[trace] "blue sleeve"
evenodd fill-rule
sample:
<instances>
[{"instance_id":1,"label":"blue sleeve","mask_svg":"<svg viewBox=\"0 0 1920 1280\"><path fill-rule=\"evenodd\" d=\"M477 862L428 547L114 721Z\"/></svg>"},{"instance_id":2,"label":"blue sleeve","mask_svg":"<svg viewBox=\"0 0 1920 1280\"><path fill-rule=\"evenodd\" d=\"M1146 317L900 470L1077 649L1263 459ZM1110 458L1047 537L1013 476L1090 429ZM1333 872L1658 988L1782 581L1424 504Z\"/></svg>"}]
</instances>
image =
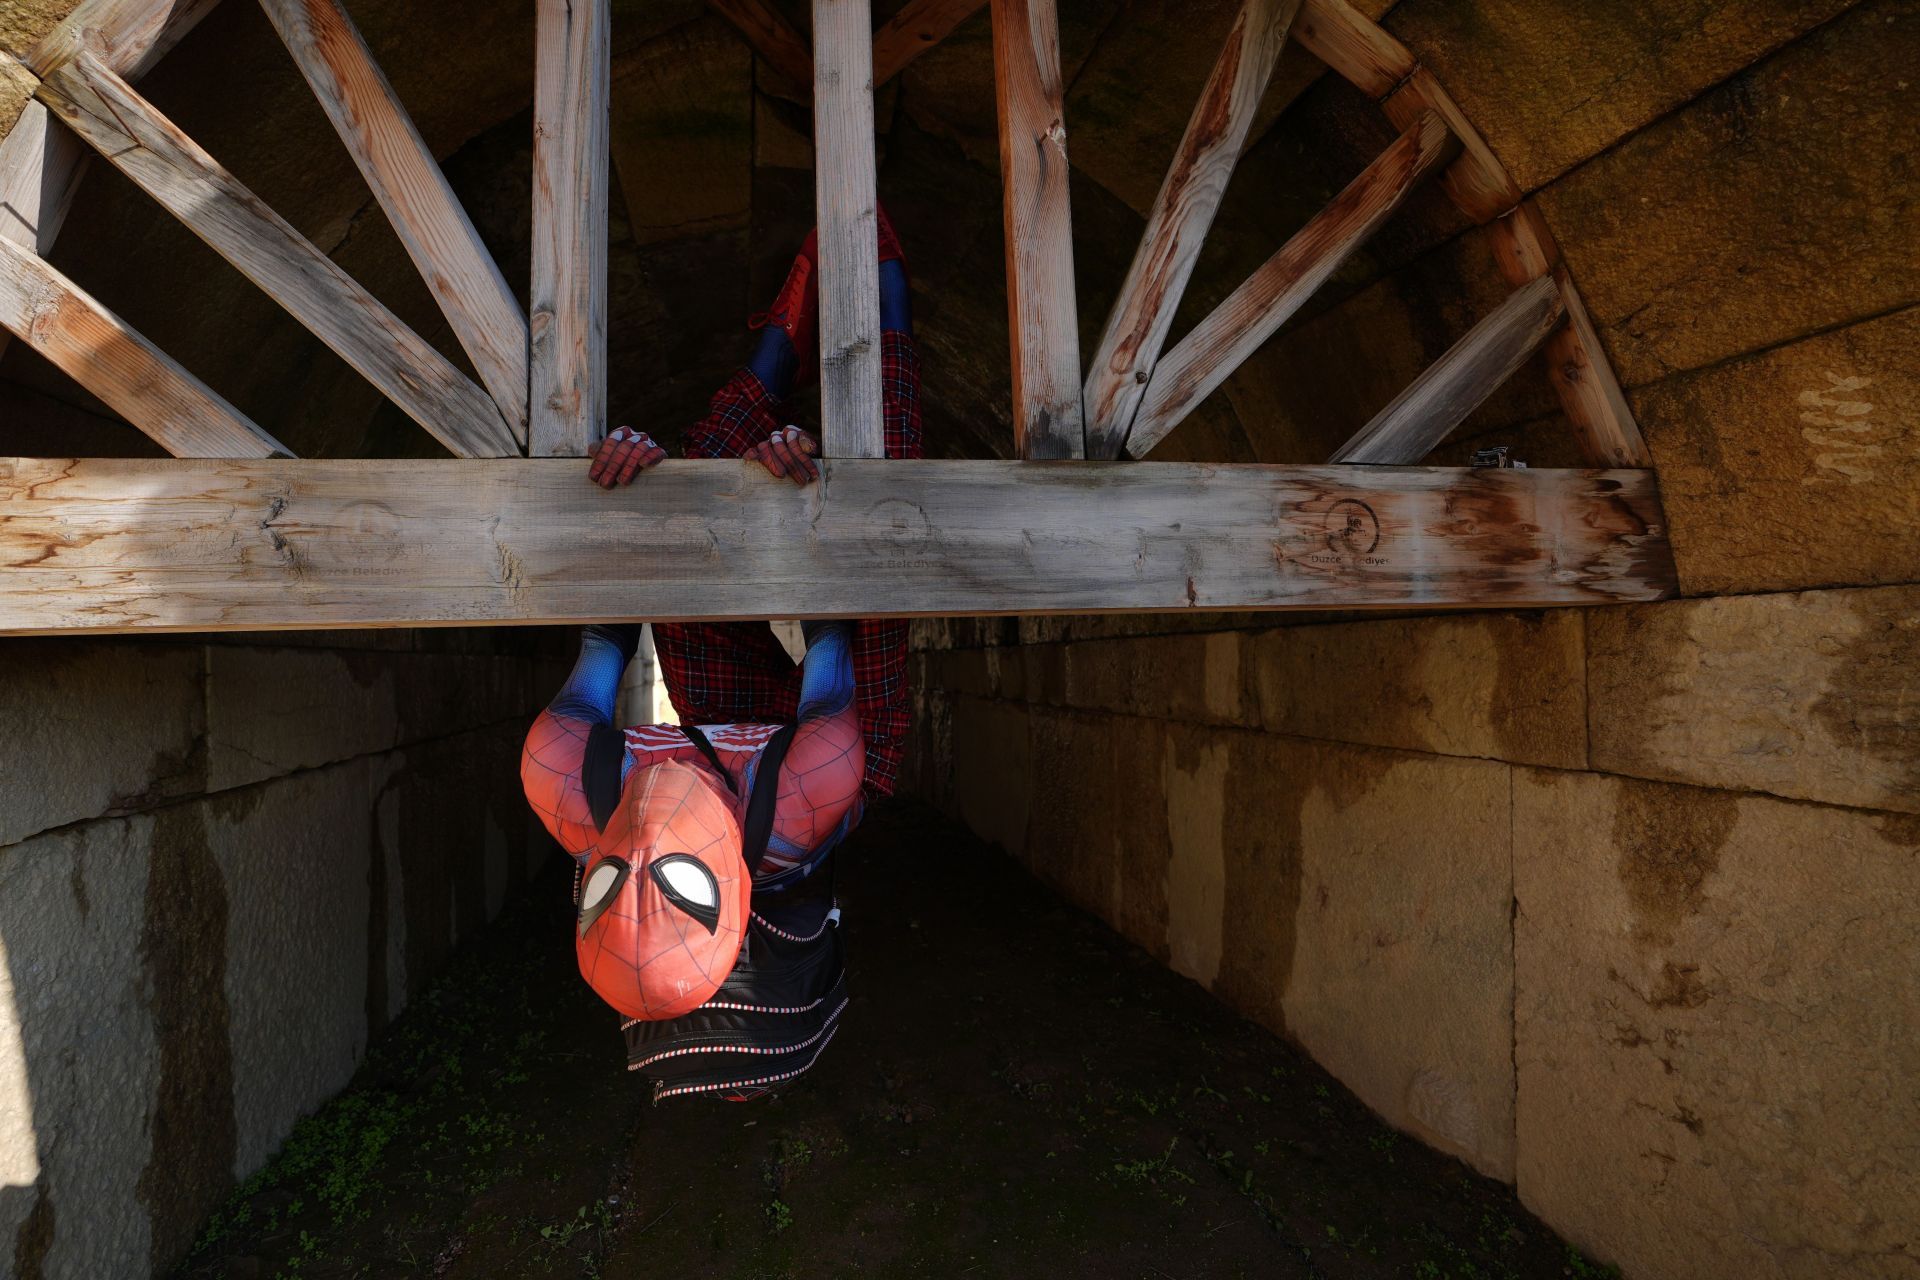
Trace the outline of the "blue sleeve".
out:
<instances>
[{"instance_id":1,"label":"blue sleeve","mask_svg":"<svg viewBox=\"0 0 1920 1280\"><path fill-rule=\"evenodd\" d=\"M851 705L855 691L852 655L853 623L841 622L806 623L803 629L808 646L803 662L797 717L800 721L837 715Z\"/></svg>"},{"instance_id":2,"label":"blue sleeve","mask_svg":"<svg viewBox=\"0 0 1920 1280\"><path fill-rule=\"evenodd\" d=\"M579 658L567 681L548 705L554 714L597 724L613 724L619 687L626 668L638 647L641 627L635 625L589 626L583 631Z\"/></svg>"}]
</instances>

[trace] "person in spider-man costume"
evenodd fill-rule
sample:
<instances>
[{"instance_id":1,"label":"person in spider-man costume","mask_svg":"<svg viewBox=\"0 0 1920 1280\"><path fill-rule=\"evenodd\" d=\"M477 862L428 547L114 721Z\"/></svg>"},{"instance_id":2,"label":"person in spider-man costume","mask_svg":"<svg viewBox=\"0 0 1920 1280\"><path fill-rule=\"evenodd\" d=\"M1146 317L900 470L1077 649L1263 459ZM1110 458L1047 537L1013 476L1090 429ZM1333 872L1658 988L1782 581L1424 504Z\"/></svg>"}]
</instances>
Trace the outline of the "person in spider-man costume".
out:
<instances>
[{"instance_id":1,"label":"person in spider-man costume","mask_svg":"<svg viewBox=\"0 0 1920 1280\"><path fill-rule=\"evenodd\" d=\"M769 724L708 725L701 732L713 754L677 725L612 729L620 678L638 646L638 626L589 626L571 678L530 730L522 755L522 782L530 804L580 869L576 950L581 974L604 1001L631 1020L664 1021L689 1013L709 1001L733 969L753 914L781 932L801 935L819 928L832 903L818 893L794 892L858 822L863 811L864 750L854 698L851 623L807 624L808 651L798 675L797 727L785 741L776 781L763 782L759 773L782 726ZM742 852L749 800L762 785L773 793L771 821L757 874L751 874ZM608 770L597 813L593 768Z\"/></svg>"},{"instance_id":2,"label":"person in spider-man costume","mask_svg":"<svg viewBox=\"0 0 1920 1280\"><path fill-rule=\"evenodd\" d=\"M745 459L804 486L817 476L818 442L808 433L786 424L785 397L817 369L817 235L808 236L771 308L750 322L762 332L755 354L712 399L708 416L684 436L688 457ZM725 622L655 625L655 641L668 694L682 724L787 720L794 714L791 658L763 624ZM895 788L911 722L906 621L861 620L852 633L856 696L867 752L863 787L870 802L887 797ZM888 459L914 459L923 456L918 364L904 251L883 207L877 209L884 442ZM621 426L604 439L591 462L591 478L605 488L626 484L668 455L645 432Z\"/></svg>"}]
</instances>

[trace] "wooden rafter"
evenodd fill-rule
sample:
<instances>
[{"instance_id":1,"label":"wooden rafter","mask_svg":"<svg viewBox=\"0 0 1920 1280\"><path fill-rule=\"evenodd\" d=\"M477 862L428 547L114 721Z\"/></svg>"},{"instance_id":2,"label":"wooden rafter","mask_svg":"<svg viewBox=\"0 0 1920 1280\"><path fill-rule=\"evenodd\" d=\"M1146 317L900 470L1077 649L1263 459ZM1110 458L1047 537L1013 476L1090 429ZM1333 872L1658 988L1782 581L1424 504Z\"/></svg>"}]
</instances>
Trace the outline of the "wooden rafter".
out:
<instances>
[{"instance_id":1,"label":"wooden rafter","mask_svg":"<svg viewBox=\"0 0 1920 1280\"><path fill-rule=\"evenodd\" d=\"M1566 316L1556 283L1544 277L1522 287L1473 328L1340 449L1332 462L1405 465L1420 461L1532 355Z\"/></svg>"},{"instance_id":2,"label":"wooden rafter","mask_svg":"<svg viewBox=\"0 0 1920 1280\"><path fill-rule=\"evenodd\" d=\"M495 406L484 393L238 181L92 54L82 53L53 71L41 85L39 98L64 123L249 278L457 455L479 457L516 455L518 448Z\"/></svg>"},{"instance_id":3,"label":"wooden rafter","mask_svg":"<svg viewBox=\"0 0 1920 1280\"><path fill-rule=\"evenodd\" d=\"M1574 283L1538 210L1528 201L1493 225L1497 263L1508 282L1517 286L1550 274L1557 282L1569 324L1549 337L1545 349L1548 373L1587 459L1595 465L1643 467L1652 466L1651 454Z\"/></svg>"},{"instance_id":4,"label":"wooden rafter","mask_svg":"<svg viewBox=\"0 0 1920 1280\"><path fill-rule=\"evenodd\" d=\"M176 457L211 458L291 457L290 451L30 250L0 236L0 325L21 339Z\"/></svg>"},{"instance_id":5,"label":"wooden rafter","mask_svg":"<svg viewBox=\"0 0 1920 1280\"><path fill-rule=\"evenodd\" d=\"M27 62L41 77L86 50L131 83L141 78L216 6L219 0L83 0L27 54Z\"/></svg>"},{"instance_id":6,"label":"wooden rafter","mask_svg":"<svg viewBox=\"0 0 1920 1280\"><path fill-rule=\"evenodd\" d=\"M1013 382L1012 399L1016 446L1022 459L1084 458L1084 428L1066 137L1055 0L993 0L992 11L1004 197L1004 215Z\"/></svg>"},{"instance_id":7,"label":"wooden rafter","mask_svg":"<svg viewBox=\"0 0 1920 1280\"><path fill-rule=\"evenodd\" d=\"M1378 25L1343 0L1305 0L1295 24L1294 38L1318 59L1376 101L1387 97L1417 69L1417 62L1407 48Z\"/></svg>"},{"instance_id":8,"label":"wooden rafter","mask_svg":"<svg viewBox=\"0 0 1920 1280\"><path fill-rule=\"evenodd\" d=\"M769 0L707 0L708 6L732 24L790 92L803 92L814 80L814 58L807 39Z\"/></svg>"},{"instance_id":9,"label":"wooden rafter","mask_svg":"<svg viewBox=\"0 0 1920 1280\"><path fill-rule=\"evenodd\" d=\"M1207 609L1514 607L1653 600L1673 593L1673 570L1650 472L1239 466L1140 463L1037 466L1018 462L826 462L822 482L802 490L734 462L667 462L626 490L594 490L576 460L222 462L0 459L0 633L601 621L606 619L741 618ZM635 548L646 548L645 572L635 572Z\"/></svg>"},{"instance_id":10,"label":"wooden rafter","mask_svg":"<svg viewBox=\"0 0 1920 1280\"><path fill-rule=\"evenodd\" d=\"M409 116L338 0L262 0L262 5L373 192L518 442L527 440L528 325L521 307Z\"/></svg>"},{"instance_id":11,"label":"wooden rafter","mask_svg":"<svg viewBox=\"0 0 1920 1280\"><path fill-rule=\"evenodd\" d=\"M1142 458L1264 343L1321 287L1355 249L1362 245L1435 167L1446 162L1457 150L1457 142L1438 115L1428 113L1398 139L1159 363L1125 444L1128 454Z\"/></svg>"},{"instance_id":12,"label":"wooden rafter","mask_svg":"<svg viewBox=\"0 0 1920 1280\"><path fill-rule=\"evenodd\" d=\"M609 0L537 0L537 52L532 209L533 243L530 300L530 452L536 456L581 456L590 452L606 430L608 406L607 333L607 251L610 180L611 7Z\"/></svg>"},{"instance_id":13,"label":"wooden rafter","mask_svg":"<svg viewBox=\"0 0 1920 1280\"><path fill-rule=\"evenodd\" d=\"M880 458L885 456L881 395L881 351L877 251L878 237L870 0L814 0L816 199L818 222L822 448L827 457Z\"/></svg>"},{"instance_id":14,"label":"wooden rafter","mask_svg":"<svg viewBox=\"0 0 1920 1280\"><path fill-rule=\"evenodd\" d=\"M1143 237L1093 357L1084 389L1088 457L1115 458L1121 450L1241 150L1300 0L1244 0L1151 210Z\"/></svg>"},{"instance_id":15,"label":"wooden rafter","mask_svg":"<svg viewBox=\"0 0 1920 1280\"><path fill-rule=\"evenodd\" d=\"M910 0L896 15L877 30L874 37L874 81L876 88L890 81L918 56L943 40L964 21L986 4L988 0Z\"/></svg>"}]
</instances>

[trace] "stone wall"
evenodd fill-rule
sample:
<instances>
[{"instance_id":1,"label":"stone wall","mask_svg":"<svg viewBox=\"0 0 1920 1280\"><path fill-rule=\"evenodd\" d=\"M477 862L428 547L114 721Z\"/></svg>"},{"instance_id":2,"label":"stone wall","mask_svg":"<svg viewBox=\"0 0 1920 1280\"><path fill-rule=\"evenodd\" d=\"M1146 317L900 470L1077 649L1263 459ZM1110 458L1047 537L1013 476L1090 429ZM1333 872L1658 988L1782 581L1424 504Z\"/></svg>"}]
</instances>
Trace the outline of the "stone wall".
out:
<instances>
[{"instance_id":1,"label":"stone wall","mask_svg":"<svg viewBox=\"0 0 1920 1280\"><path fill-rule=\"evenodd\" d=\"M563 674L549 634L383 632L88 643L9 640L0 645L0 720L9 746L0 786L0 1273L18 1278L132 1276L164 1268L183 1253L207 1212L272 1153L293 1123L345 1083L369 1041L553 850L519 796L516 753L527 723Z\"/></svg>"},{"instance_id":2,"label":"stone wall","mask_svg":"<svg viewBox=\"0 0 1920 1280\"><path fill-rule=\"evenodd\" d=\"M1392 1123L1516 1188L1548 1223L1633 1278L1920 1276L1920 963L1920 283L1910 127L1920 55L1920 7L1911 2L1591 5L1402 0L1385 19L1457 96L1553 226L1647 433L1659 467L1686 599L1610 610L1362 619L1193 616L958 621L917 626L921 791L1223 1000L1300 1042ZM1500 298L1484 233L1419 199L1167 444L1168 456L1318 461ZM1134 5L1103 27L1069 101L1083 298L1094 328L1171 141L1152 95L1189 103L1205 65L1177 39L1149 67L1153 5ZM1297 93L1241 165L1182 323L1198 316L1388 136L1365 102L1325 78ZM1494 396L1441 455L1500 442L1540 466L1574 463L1565 423L1537 366Z\"/></svg>"}]
</instances>

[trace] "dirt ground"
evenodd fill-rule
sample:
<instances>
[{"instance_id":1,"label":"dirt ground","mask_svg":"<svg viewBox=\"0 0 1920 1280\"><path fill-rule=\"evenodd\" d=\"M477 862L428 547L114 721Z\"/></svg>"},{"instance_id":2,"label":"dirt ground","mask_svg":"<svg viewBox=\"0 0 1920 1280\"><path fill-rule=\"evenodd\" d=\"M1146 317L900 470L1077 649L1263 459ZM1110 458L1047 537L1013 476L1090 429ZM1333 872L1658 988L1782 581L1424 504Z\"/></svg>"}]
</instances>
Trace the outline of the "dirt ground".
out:
<instances>
[{"instance_id":1,"label":"dirt ground","mask_svg":"<svg viewBox=\"0 0 1920 1280\"><path fill-rule=\"evenodd\" d=\"M1525 1212L1510 1191L1388 1129L1311 1061L1038 886L1009 860L924 808L901 804L875 813L846 853L840 873L852 998L841 1032L808 1081L768 1103L648 1102L642 1082L625 1072L616 1021L573 972L566 868L558 865L376 1042L361 1073L213 1218L180 1277L1141 1277L1165 1280L1241 1277L1525 1278L1606 1276Z\"/></svg>"}]
</instances>

